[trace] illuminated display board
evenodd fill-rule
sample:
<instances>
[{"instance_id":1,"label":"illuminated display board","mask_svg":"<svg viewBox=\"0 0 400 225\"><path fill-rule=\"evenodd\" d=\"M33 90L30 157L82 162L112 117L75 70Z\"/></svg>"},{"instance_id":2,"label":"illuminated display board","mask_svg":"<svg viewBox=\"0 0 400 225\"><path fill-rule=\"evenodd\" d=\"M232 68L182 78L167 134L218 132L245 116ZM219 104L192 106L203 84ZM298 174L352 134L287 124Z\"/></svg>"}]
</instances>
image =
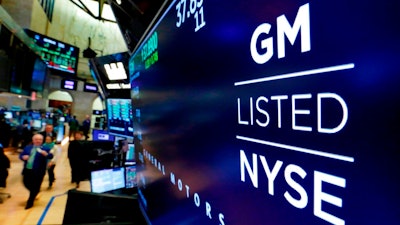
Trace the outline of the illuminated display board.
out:
<instances>
[{"instance_id":1,"label":"illuminated display board","mask_svg":"<svg viewBox=\"0 0 400 225\"><path fill-rule=\"evenodd\" d=\"M77 88L77 82L76 80L66 79L62 79L61 84L61 89L72 90L76 90Z\"/></svg>"},{"instance_id":2,"label":"illuminated display board","mask_svg":"<svg viewBox=\"0 0 400 225\"><path fill-rule=\"evenodd\" d=\"M400 69L398 65L400 32L397 24L400 19L399 3L391 1L274 1L234 1L181 0L173 2L164 15L130 59L130 73L134 107L139 109L139 124L143 151L134 143L138 153L137 170L139 202L150 224L269 225L318 224L353 225L400 224L400 179L399 129L400 125ZM157 60L148 61L155 52ZM149 46L149 41L158 44Z\"/></svg>"},{"instance_id":3,"label":"illuminated display board","mask_svg":"<svg viewBox=\"0 0 400 225\"><path fill-rule=\"evenodd\" d=\"M64 72L71 74L76 74L77 70L78 63L79 57L79 48L54 39L46 36L27 29L25 29L26 34L33 39L34 42L38 45L38 49L41 50L39 54L42 60L46 63L49 68Z\"/></svg>"},{"instance_id":4,"label":"illuminated display board","mask_svg":"<svg viewBox=\"0 0 400 225\"><path fill-rule=\"evenodd\" d=\"M91 181L90 179L91 192L98 193L102 193L119 189L125 188L125 168L123 167L118 167L120 168L107 169L92 171L91 172Z\"/></svg>"},{"instance_id":5,"label":"illuminated display board","mask_svg":"<svg viewBox=\"0 0 400 225\"><path fill-rule=\"evenodd\" d=\"M96 84L88 83L84 83L84 88L82 89L86 92L94 92L94 93L98 92L98 88Z\"/></svg>"},{"instance_id":6,"label":"illuminated display board","mask_svg":"<svg viewBox=\"0 0 400 225\"><path fill-rule=\"evenodd\" d=\"M133 119L131 99L112 98L108 98L106 101L107 112L108 124L108 129L110 134L131 138L133 137L133 126L132 117Z\"/></svg>"}]
</instances>

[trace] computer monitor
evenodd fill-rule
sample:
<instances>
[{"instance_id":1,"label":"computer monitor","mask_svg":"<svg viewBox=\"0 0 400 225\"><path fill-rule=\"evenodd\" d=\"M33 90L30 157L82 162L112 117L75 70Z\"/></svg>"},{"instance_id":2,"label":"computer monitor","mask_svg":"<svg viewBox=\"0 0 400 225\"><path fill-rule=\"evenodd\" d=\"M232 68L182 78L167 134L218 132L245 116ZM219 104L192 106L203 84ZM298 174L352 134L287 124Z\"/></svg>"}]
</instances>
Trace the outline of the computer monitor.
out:
<instances>
[{"instance_id":1,"label":"computer monitor","mask_svg":"<svg viewBox=\"0 0 400 225\"><path fill-rule=\"evenodd\" d=\"M101 170L91 171L91 176L90 180L91 192L98 193L103 193L116 190L125 188L125 168L123 167L119 167L117 168L103 169Z\"/></svg>"},{"instance_id":2,"label":"computer monitor","mask_svg":"<svg viewBox=\"0 0 400 225\"><path fill-rule=\"evenodd\" d=\"M37 120L41 119L41 113L37 111L33 111L29 113L32 119Z\"/></svg>"},{"instance_id":3,"label":"computer monitor","mask_svg":"<svg viewBox=\"0 0 400 225\"><path fill-rule=\"evenodd\" d=\"M107 113L108 129L109 133L118 136L129 138L133 138L133 121L132 106L131 99L113 98L108 98L106 101Z\"/></svg>"},{"instance_id":4,"label":"computer monitor","mask_svg":"<svg viewBox=\"0 0 400 225\"><path fill-rule=\"evenodd\" d=\"M134 164L133 166L129 166L125 167L125 188L128 189L137 187L136 167Z\"/></svg>"},{"instance_id":5,"label":"computer monitor","mask_svg":"<svg viewBox=\"0 0 400 225\"><path fill-rule=\"evenodd\" d=\"M112 135L108 133L110 132L104 130L94 129L93 128L92 134L92 138L93 140L108 141L113 141L114 143L114 138L116 138Z\"/></svg>"},{"instance_id":6,"label":"computer monitor","mask_svg":"<svg viewBox=\"0 0 400 225\"><path fill-rule=\"evenodd\" d=\"M126 166L130 165L134 165L136 164L135 159L135 147L133 143L128 143L128 149L126 153L125 162L125 164Z\"/></svg>"},{"instance_id":7,"label":"computer monitor","mask_svg":"<svg viewBox=\"0 0 400 225\"><path fill-rule=\"evenodd\" d=\"M69 190L63 219L62 224L66 225L101 224L117 225L137 224L147 224L139 208L139 205L136 197L132 195L120 195L105 193L96 193L72 189Z\"/></svg>"},{"instance_id":8,"label":"computer monitor","mask_svg":"<svg viewBox=\"0 0 400 225\"><path fill-rule=\"evenodd\" d=\"M4 117L7 119L12 119L13 117L13 113L10 111L5 111L4 113Z\"/></svg>"},{"instance_id":9,"label":"computer monitor","mask_svg":"<svg viewBox=\"0 0 400 225\"><path fill-rule=\"evenodd\" d=\"M42 126L42 121L38 119L34 119L31 126L36 129L40 129Z\"/></svg>"}]
</instances>

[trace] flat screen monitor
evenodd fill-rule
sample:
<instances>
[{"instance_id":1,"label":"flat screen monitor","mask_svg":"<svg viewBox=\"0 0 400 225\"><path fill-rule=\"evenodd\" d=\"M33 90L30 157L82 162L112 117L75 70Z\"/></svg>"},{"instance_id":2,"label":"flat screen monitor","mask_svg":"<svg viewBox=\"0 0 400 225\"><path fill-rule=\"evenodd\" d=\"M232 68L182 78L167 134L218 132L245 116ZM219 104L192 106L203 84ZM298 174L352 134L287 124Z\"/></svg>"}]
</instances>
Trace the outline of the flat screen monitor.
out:
<instances>
[{"instance_id":1,"label":"flat screen monitor","mask_svg":"<svg viewBox=\"0 0 400 225\"><path fill-rule=\"evenodd\" d=\"M4 118L8 119L12 119L13 117L13 113L10 111L6 111L2 113L4 113Z\"/></svg>"},{"instance_id":2,"label":"flat screen monitor","mask_svg":"<svg viewBox=\"0 0 400 225\"><path fill-rule=\"evenodd\" d=\"M61 89L72 90L76 90L77 88L78 81L71 79L63 79L61 82Z\"/></svg>"},{"instance_id":3,"label":"flat screen monitor","mask_svg":"<svg viewBox=\"0 0 400 225\"><path fill-rule=\"evenodd\" d=\"M140 211L136 198L132 196L106 193L96 193L72 189L67 192L67 197L62 225L93 225L95 224L110 225L146 224L146 223Z\"/></svg>"},{"instance_id":4,"label":"flat screen monitor","mask_svg":"<svg viewBox=\"0 0 400 225\"><path fill-rule=\"evenodd\" d=\"M47 67L46 63L42 60L38 58L35 61L33 69L32 76L31 89L39 93L40 94L43 92L44 86L45 81L47 72Z\"/></svg>"},{"instance_id":5,"label":"flat screen monitor","mask_svg":"<svg viewBox=\"0 0 400 225\"><path fill-rule=\"evenodd\" d=\"M128 143L128 149L126 153L125 161L125 165L134 165L136 163L135 160L135 145L132 143Z\"/></svg>"},{"instance_id":6,"label":"flat screen monitor","mask_svg":"<svg viewBox=\"0 0 400 225\"><path fill-rule=\"evenodd\" d=\"M117 167L119 168L114 168L106 169L91 171L91 176L90 180L91 192L98 193L102 193L116 190L125 188L125 168L123 167Z\"/></svg>"},{"instance_id":7,"label":"flat screen monitor","mask_svg":"<svg viewBox=\"0 0 400 225\"><path fill-rule=\"evenodd\" d=\"M60 41L38 33L28 29L25 29L25 33L37 44L41 58L46 64L50 68L62 72L66 74L75 75L77 71L79 56L79 48L77 47Z\"/></svg>"},{"instance_id":8,"label":"flat screen monitor","mask_svg":"<svg viewBox=\"0 0 400 225\"><path fill-rule=\"evenodd\" d=\"M136 166L132 165L134 166L129 166L125 167L125 187L126 189L133 188L137 187L137 181L136 170Z\"/></svg>"},{"instance_id":9,"label":"flat screen monitor","mask_svg":"<svg viewBox=\"0 0 400 225\"><path fill-rule=\"evenodd\" d=\"M42 121L37 119L33 119L31 126L32 127L36 129L40 129L42 126Z\"/></svg>"},{"instance_id":10,"label":"flat screen monitor","mask_svg":"<svg viewBox=\"0 0 400 225\"><path fill-rule=\"evenodd\" d=\"M114 135L109 134L109 132L105 130L93 129L92 134L92 139L98 141L96 140L105 141L114 141L115 138Z\"/></svg>"},{"instance_id":11,"label":"flat screen monitor","mask_svg":"<svg viewBox=\"0 0 400 225\"><path fill-rule=\"evenodd\" d=\"M10 87L10 92L16 94L21 95L30 96L32 91L33 91L32 86L32 75L34 70L34 66L35 62L38 57L32 50L19 39L16 37L14 37L13 41L12 54L8 57L11 59L10 64L11 62Z\"/></svg>"},{"instance_id":12,"label":"flat screen monitor","mask_svg":"<svg viewBox=\"0 0 400 225\"><path fill-rule=\"evenodd\" d=\"M31 114L30 115L32 119L37 119L37 120L41 118L41 113L37 111L33 111L29 113Z\"/></svg>"},{"instance_id":13,"label":"flat screen monitor","mask_svg":"<svg viewBox=\"0 0 400 225\"><path fill-rule=\"evenodd\" d=\"M97 93L98 91L98 86L96 84L88 83L84 83L84 87L83 88L84 92L90 92Z\"/></svg>"},{"instance_id":14,"label":"flat screen monitor","mask_svg":"<svg viewBox=\"0 0 400 225\"><path fill-rule=\"evenodd\" d=\"M116 135L129 138L133 138L133 124L132 119L133 119L131 99L112 98L108 98L106 101L107 114L108 126L108 130L110 134Z\"/></svg>"}]
</instances>

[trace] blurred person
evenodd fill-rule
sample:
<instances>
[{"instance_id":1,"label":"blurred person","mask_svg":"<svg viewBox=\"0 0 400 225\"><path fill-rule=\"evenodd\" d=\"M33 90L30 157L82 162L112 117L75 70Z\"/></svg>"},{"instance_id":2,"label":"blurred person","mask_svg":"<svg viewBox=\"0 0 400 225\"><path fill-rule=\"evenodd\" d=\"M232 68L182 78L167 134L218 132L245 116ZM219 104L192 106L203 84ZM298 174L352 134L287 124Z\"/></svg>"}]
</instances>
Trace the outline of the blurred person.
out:
<instances>
[{"instance_id":1,"label":"blurred person","mask_svg":"<svg viewBox=\"0 0 400 225\"><path fill-rule=\"evenodd\" d=\"M9 144L11 136L11 127L6 121L5 115L4 114L0 114L0 144L1 142L2 146L7 147L9 146Z\"/></svg>"},{"instance_id":2,"label":"blurred person","mask_svg":"<svg viewBox=\"0 0 400 225\"><path fill-rule=\"evenodd\" d=\"M43 132L45 129L45 127L47 123L47 118L46 113L41 113L41 119L40 117L41 122L41 126L39 130L39 132Z\"/></svg>"},{"instance_id":3,"label":"blurred person","mask_svg":"<svg viewBox=\"0 0 400 225\"><path fill-rule=\"evenodd\" d=\"M57 137L57 133L54 130L54 126L51 124L46 124L44 131L40 132L40 134L44 137L50 136L51 137L53 141L55 141Z\"/></svg>"},{"instance_id":4,"label":"blurred person","mask_svg":"<svg viewBox=\"0 0 400 225\"><path fill-rule=\"evenodd\" d=\"M32 145L26 146L20 154L19 158L24 161L23 171L22 172L23 178L23 182L25 186L30 192L28 200L25 209L28 209L32 207L35 199L38 194L46 172L48 160L53 158L53 155L50 151L50 149L45 148L42 146L43 142L43 135L39 134L35 134L32 138Z\"/></svg>"},{"instance_id":5,"label":"blurred person","mask_svg":"<svg viewBox=\"0 0 400 225\"><path fill-rule=\"evenodd\" d=\"M74 116L69 120L68 124L69 122L69 138L74 137L76 132L79 131L79 122L76 118L76 115L72 115Z\"/></svg>"},{"instance_id":6,"label":"blurred person","mask_svg":"<svg viewBox=\"0 0 400 225\"><path fill-rule=\"evenodd\" d=\"M87 150L85 147L86 140L83 140L83 133L82 131L78 131L75 133L74 140L70 142L68 148L68 158L70 163L71 171L71 183L76 183L76 188L79 188L80 184L80 182L84 180L89 178L89 159L88 155Z\"/></svg>"},{"instance_id":7,"label":"blurred person","mask_svg":"<svg viewBox=\"0 0 400 225\"><path fill-rule=\"evenodd\" d=\"M60 150L59 146L56 145L55 141L52 137L48 136L45 137L45 143L44 141L43 147L47 149L50 149L50 153L53 154L53 158L48 161L47 168L49 183L48 189L51 189L54 182L56 180L55 177L54 171L58 157L60 154Z\"/></svg>"},{"instance_id":8,"label":"blurred person","mask_svg":"<svg viewBox=\"0 0 400 225\"><path fill-rule=\"evenodd\" d=\"M22 124L18 125L16 128L16 136L13 138L16 138L16 147L18 147L22 149L26 146L30 144L31 144L32 140L33 133L31 129L29 127L29 121L26 119L24 119Z\"/></svg>"},{"instance_id":9,"label":"blurred person","mask_svg":"<svg viewBox=\"0 0 400 225\"><path fill-rule=\"evenodd\" d=\"M84 137L85 135L85 140L88 140L89 139L90 123L91 125L90 116L88 115L86 115L85 119L82 123L81 129L83 133Z\"/></svg>"},{"instance_id":10,"label":"blurred person","mask_svg":"<svg viewBox=\"0 0 400 225\"><path fill-rule=\"evenodd\" d=\"M10 159L5 155L3 145L0 144L0 187L6 188L6 181L9 174L8 170L10 167Z\"/></svg>"},{"instance_id":11,"label":"blurred person","mask_svg":"<svg viewBox=\"0 0 400 225\"><path fill-rule=\"evenodd\" d=\"M121 167L125 166L126 159L126 155L129 147L128 146L128 141L126 140L118 140L118 148L115 152L114 150L114 161L113 163L114 167Z\"/></svg>"}]
</instances>

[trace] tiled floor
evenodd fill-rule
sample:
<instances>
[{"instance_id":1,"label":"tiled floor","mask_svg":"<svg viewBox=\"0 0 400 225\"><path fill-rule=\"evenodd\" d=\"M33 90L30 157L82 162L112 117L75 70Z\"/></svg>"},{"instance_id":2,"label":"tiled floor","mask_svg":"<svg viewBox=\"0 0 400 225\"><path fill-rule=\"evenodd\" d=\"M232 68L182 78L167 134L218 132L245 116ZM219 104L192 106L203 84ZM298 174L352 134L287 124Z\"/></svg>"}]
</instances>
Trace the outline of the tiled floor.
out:
<instances>
[{"instance_id":1,"label":"tiled floor","mask_svg":"<svg viewBox=\"0 0 400 225\"><path fill-rule=\"evenodd\" d=\"M18 157L19 153L9 148L6 152L11 161L11 167L9 170L9 175L7 181L7 187L4 189L0 189L0 192L7 192L11 194L11 198L3 198L4 202L0 204L0 225L21 225L46 224L50 225L58 224L62 224L67 198L67 191L76 187L71 182L71 175L69 163L67 156L68 141L65 145L61 146L61 155L56 165L55 170L56 181L55 182L52 189L48 190L48 180L47 173L44 179L39 197L35 202L33 208L26 210L24 208L29 195L28 190L23 186L21 174L23 163ZM86 191L90 191L90 185L89 181L82 181L78 190Z\"/></svg>"}]
</instances>

